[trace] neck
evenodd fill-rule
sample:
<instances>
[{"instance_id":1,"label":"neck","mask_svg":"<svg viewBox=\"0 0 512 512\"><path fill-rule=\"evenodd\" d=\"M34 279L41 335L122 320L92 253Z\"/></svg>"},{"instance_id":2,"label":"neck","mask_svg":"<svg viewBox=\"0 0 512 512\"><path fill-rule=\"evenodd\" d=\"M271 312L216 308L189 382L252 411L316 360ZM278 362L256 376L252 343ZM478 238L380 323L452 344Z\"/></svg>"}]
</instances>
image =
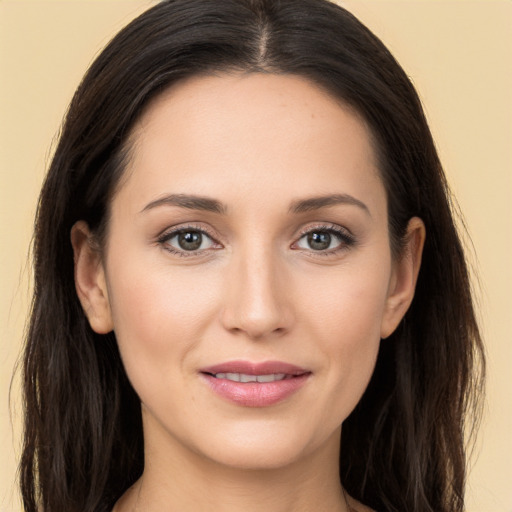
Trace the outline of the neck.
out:
<instances>
[{"instance_id":1,"label":"neck","mask_svg":"<svg viewBox=\"0 0 512 512\"><path fill-rule=\"evenodd\" d=\"M118 503L115 512L194 512L198 510L221 512L254 512L264 510L271 512L352 512L348 506L338 477L339 432L313 453L279 468L250 469L225 466L188 450L167 436L166 442L156 436L145 436L145 467L143 475Z\"/></svg>"}]
</instances>

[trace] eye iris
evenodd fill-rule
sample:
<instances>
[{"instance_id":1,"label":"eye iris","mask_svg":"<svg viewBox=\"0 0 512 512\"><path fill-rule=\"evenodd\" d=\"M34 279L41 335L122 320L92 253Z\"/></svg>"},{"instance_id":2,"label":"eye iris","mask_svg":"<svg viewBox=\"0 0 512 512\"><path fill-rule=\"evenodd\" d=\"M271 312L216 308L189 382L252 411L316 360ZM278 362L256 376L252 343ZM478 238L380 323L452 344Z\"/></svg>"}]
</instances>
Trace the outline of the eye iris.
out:
<instances>
[{"instance_id":1,"label":"eye iris","mask_svg":"<svg viewBox=\"0 0 512 512\"><path fill-rule=\"evenodd\" d=\"M202 235L200 232L189 231L178 234L178 243L181 249L188 251L199 249L202 243Z\"/></svg>"},{"instance_id":2,"label":"eye iris","mask_svg":"<svg viewBox=\"0 0 512 512\"><path fill-rule=\"evenodd\" d=\"M324 250L329 248L331 241L331 235L326 232L313 232L308 234L307 240L310 247L315 250Z\"/></svg>"}]
</instances>

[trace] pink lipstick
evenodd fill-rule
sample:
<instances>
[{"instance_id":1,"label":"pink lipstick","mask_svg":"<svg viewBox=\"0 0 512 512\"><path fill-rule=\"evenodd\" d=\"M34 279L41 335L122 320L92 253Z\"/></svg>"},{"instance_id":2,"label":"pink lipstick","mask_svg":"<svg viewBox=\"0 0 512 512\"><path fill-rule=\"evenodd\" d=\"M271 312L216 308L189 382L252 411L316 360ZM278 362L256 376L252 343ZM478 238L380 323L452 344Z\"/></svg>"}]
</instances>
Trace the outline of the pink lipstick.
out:
<instances>
[{"instance_id":1,"label":"pink lipstick","mask_svg":"<svg viewBox=\"0 0 512 512\"><path fill-rule=\"evenodd\" d=\"M200 370L201 375L213 391L220 396L238 405L249 407L265 407L279 403L297 391L304 385L311 374L309 370L283 362L275 361L270 361L259 363L253 363L245 361L231 361L208 367Z\"/></svg>"}]
</instances>

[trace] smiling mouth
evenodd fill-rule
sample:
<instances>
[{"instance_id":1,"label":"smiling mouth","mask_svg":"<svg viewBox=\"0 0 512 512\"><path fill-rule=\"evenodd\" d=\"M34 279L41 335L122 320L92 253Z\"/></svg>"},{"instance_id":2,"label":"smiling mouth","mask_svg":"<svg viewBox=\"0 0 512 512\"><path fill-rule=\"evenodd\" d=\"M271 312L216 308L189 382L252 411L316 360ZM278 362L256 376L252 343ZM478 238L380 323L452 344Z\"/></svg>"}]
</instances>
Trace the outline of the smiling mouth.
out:
<instances>
[{"instance_id":1,"label":"smiling mouth","mask_svg":"<svg viewBox=\"0 0 512 512\"><path fill-rule=\"evenodd\" d=\"M266 407L280 403L297 392L304 386L311 376L312 372L306 369L282 362L274 361L259 363L253 363L245 361L232 361L207 368L203 368L200 372L212 391L222 398L238 406L251 407Z\"/></svg>"}]
</instances>

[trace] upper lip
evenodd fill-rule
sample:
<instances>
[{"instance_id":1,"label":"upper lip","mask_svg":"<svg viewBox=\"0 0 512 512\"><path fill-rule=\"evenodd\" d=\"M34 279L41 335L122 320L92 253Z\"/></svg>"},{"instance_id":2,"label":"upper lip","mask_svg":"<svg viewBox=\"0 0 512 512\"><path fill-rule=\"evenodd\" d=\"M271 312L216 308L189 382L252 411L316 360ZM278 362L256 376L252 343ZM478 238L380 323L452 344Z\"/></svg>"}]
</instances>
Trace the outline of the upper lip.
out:
<instances>
[{"instance_id":1,"label":"upper lip","mask_svg":"<svg viewBox=\"0 0 512 512\"><path fill-rule=\"evenodd\" d=\"M278 361L252 362L239 360L237 361L229 361L200 369L200 372L214 375L220 373L236 373L250 375L266 375L275 374L300 375L310 373L310 371L306 369L289 363Z\"/></svg>"}]
</instances>

